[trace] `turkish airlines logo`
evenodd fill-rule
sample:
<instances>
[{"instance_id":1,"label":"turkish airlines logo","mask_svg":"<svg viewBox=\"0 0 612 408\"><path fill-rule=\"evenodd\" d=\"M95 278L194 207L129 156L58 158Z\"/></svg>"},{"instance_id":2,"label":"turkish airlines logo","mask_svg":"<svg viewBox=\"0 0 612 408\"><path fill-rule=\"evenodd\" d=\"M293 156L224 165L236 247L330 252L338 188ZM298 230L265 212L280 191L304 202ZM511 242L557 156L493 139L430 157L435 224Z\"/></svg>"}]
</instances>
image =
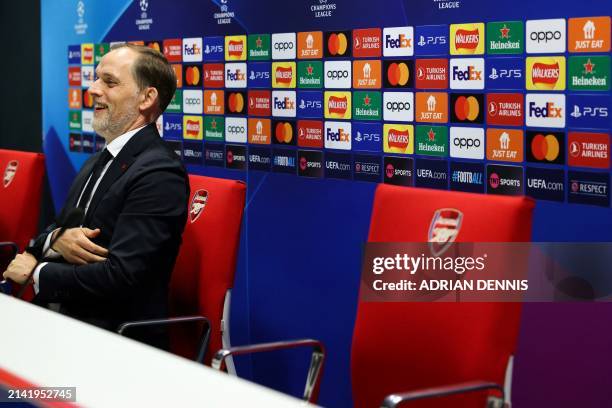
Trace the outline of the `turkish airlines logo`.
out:
<instances>
[{"instance_id":1,"label":"turkish airlines logo","mask_svg":"<svg viewBox=\"0 0 612 408\"><path fill-rule=\"evenodd\" d=\"M417 59L415 69L415 87L421 89L446 89L448 86L448 59Z\"/></svg>"},{"instance_id":2,"label":"turkish airlines logo","mask_svg":"<svg viewBox=\"0 0 612 408\"><path fill-rule=\"evenodd\" d=\"M491 94L487 94L487 123L491 125L498 125L519 126L523 125L523 94Z\"/></svg>"},{"instance_id":3,"label":"turkish airlines logo","mask_svg":"<svg viewBox=\"0 0 612 408\"><path fill-rule=\"evenodd\" d=\"M12 182L15 176L18 169L18 161L16 160L11 160L13 161L9 161L5 169L3 179L3 184L4 188L7 188Z\"/></svg>"},{"instance_id":4,"label":"turkish airlines logo","mask_svg":"<svg viewBox=\"0 0 612 408\"><path fill-rule=\"evenodd\" d=\"M270 116L271 112L271 95L270 91L249 90L248 95L248 114L255 116Z\"/></svg>"},{"instance_id":5,"label":"turkish airlines logo","mask_svg":"<svg viewBox=\"0 0 612 408\"><path fill-rule=\"evenodd\" d=\"M378 28L372 28L370 29L357 29L353 30L353 56L358 58L371 57L380 57L382 52L381 35L381 30Z\"/></svg>"},{"instance_id":6,"label":"turkish airlines logo","mask_svg":"<svg viewBox=\"0 0 612 408\"><path fill-rule=\"evenodd\" d=\"M182 62L182 39L168 39L163 41L163 53L166 58L169 62Z\"/></svg>"},{"instance_id":7,"label":"turkish airlines logo","mask_svg":"<svg viewBox=\"0 0 612 408\"><path fill-rule=\"evenodd\" d=\"M224 88L224 64L216 63L218 64L203 64L203 80L205 88Z\"/></svg>"},{"instance_id":8,"label":"turkish airlines logo","mask_svg":"<svg viewBox=\"0 0 612 408\"><path fill-rule=\"evenodd\" d=\"M428 233L428 242L429 248L433 256L438 257L445 253L453 242L455 241L461 229L463 214L460 210L452 208L443 208L435 211L431 221Z\"/></svg>"},{"instance_id":9,"label":"turkish airlines logo","mask_svg":"<svg viewBox=\"0 0 612 408\"><path fill-rule=\"evenodd\" d=\"M323 148L324 143L323 138L323 124L321 121L305 120L299 120L298 123L298 146L302 147Z\"/></svg>"},{"instance_id":10,"label":"turkish airlines logo","mask_svg":"<svg viewBox=\"0 0 612 408\"><path fill-rule=\"evenodd\" d=\"M570 166L608 169L610 165L610 148L609 135L605 133L570 132L568 138L568 163Z\"/></svg>"},{"instance_id":11,"label":"turkish airlines logo","mask_svg":"<svg viewBox=\"0 0 612 408\"><path fill-rule=\"evenodd\" d=\"M190 210L189 214L191 223L193 223L199 218L203 211L207 203L209 194L207 190L200 189L195 192L191 201Z\"/></svg>"},{"instance_id":12,"label":"turkish airlines logo","mask_svg":"<svg viewBox=\"0 0 612 408\"><path fill-rule=\"evenodd\" d=\"M69 81L69 86L75 86L80 87L81 85L81 71L80 67L69 67L68 77Z\"/></svg>"}]
</instances>

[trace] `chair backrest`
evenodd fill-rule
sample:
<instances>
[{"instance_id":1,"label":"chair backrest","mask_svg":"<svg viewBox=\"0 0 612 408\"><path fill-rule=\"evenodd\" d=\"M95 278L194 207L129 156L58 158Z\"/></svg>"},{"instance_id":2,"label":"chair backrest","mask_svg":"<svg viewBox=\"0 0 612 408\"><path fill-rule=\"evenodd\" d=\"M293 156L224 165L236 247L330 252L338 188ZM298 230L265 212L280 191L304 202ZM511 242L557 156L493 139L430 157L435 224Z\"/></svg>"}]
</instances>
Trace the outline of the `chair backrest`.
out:
<instances>
[{"instance_id":1,"label":"chair backrest","mask_svg":"<svg viewBox=\"0 0 612 408\"><path fill-rule=\"evenodd\" d=\"M515 348L518 334L521 307L520 303L421 303L363 302L359 301L352 345L351 372L355 407L378 407L387 394L478 380L493 381L503 385L506 365ZM507 197L379 185L375 195L368 242L427 242L430 224L436 210L446 208L458 209L463 215L461 227L455 242L513 242L530 241L533 201L524 197ZM426 407L452 406L457 407L485 407L484 396L476 394L414 404L409 406Z\"/></svg>"},{"instance_id":2,"label":"chair backrest","mask_svg":"<svg viewBox=\"0 0 612 408\"><path fill-rule=\"evenodd\" d=\"M31 238L35 237L38 227L43 184L44 166L44 154L0 149L0 174L2 178L0 182L0 241L10 241L16 243L20 250L24 250Z\"/></svg>"},{"instance_id":3,"label":"chair backrest","mask_svg":"<svg viewBox=\"0 0 612 408\"><path fill-rule=\"evenodd\" d=\"M245 202L246 186L243 182L195 175L189 175L190 189L189 213L179 253L170 283L170 307L172 316L197 314L207 317L212 327L210 342L206 358L208 365L212 354L221 348L221 324L224 300L227 290L233 287L240 236L240 231ZM178 328L170 333L172 351L193 359L198 338L197 328Z\"/></svg>"}]
</instances>

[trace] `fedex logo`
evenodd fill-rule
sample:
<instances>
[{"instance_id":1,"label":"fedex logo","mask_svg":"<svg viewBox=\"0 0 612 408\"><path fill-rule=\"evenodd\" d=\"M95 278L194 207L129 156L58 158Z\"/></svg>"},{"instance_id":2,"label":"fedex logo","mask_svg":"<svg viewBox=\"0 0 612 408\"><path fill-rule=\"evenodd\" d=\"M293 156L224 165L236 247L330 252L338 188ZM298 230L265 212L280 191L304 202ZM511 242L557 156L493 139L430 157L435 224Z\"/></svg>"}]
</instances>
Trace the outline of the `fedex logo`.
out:
<instances>
[{"instance_id":1,"label":"fedex logo","mask_svg":"<svg viewBox=\"0 0 612 408\"><path fill-rule=\"evenodd\" d=\"M296 107L296 91L272 91L272 115L278 117L296 117L297 110Z\"/></svg>"},{"instance_id":2,"label":"fedex logo","mask_svg":"<svg viewBox=\"0 0 612 408\"><path fill-rule=\"evenodd\" d=\"M182 47L183 51L183 62L202 62L202 38L200 37L198 38L187 38L183 39Z\"/></svg>"},{"instance_id":3,"label":"fedex logo","mask_svg":"<svg viewBox=\"0 0 612 408\"><path fill-rule=\"evenodd\" d=\"M247 63L226 63L225 66L225 86L228 88L247 88Z\"/></svg>"},{"instance_id":4,"label":"fedex logo","mask_svg":"<svg viewBox=\"0 0 612 408\"><path fill-rule=\"evenodd\" d=\"M383 56L410 56L414 55L414 46L413 42L414 38L414 27L393 27L383 29Z\"/></svg>"},{"instance_id":5,"label":"fedex logo","mask_svg":"<svg viewBox=\"0 0 612 408\"><path fill-rule=\"evenodd\" d=\"M561 128L565 127L565 95L561 94L526 94L527 114L526 122L527 126L544 127Z\"/></svg>"},{"instance_id":6,"label":"fedex logo","mask_svg":"<svg viewBox=\"0 0 612 408\"><path fill-rule=\"evenodd\" d=\"M484 58L462 58L460 59L451 59L450 62L451 69L450 88L453 89L484 89Z\"/></svg>"},{"instance_id":7,"label":"fedex logo","mask_svg":"<svg viewBox=\"0 0 612 408\"><path fill-rule=\"evenodd\" d=\"M326 149L330 149L351 150L351 122L337 122L325 121L325 139L324 144Z\"/></svg>"}]
</instances>

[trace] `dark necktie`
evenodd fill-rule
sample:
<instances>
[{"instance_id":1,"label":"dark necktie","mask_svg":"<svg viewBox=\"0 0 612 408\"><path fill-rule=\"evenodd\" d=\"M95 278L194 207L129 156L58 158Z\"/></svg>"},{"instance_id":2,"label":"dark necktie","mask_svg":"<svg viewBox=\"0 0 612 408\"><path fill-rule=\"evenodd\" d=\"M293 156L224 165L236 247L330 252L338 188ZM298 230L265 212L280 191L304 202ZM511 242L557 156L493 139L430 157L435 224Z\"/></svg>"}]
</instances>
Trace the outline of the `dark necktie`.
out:
<instances>
[{"instance_id":1,"label":"dark necktie","mask_svg":"<svg viewBox=\"0 0 612 408\"><path fill-rule=\"evenodd\" d=\"M77 207L84 211L91 197L93 189L103 170L105 166L113 157L109 151L105 148L101 153L94 167L90 178L82 195Z\"/></svg>"}]
</instances>

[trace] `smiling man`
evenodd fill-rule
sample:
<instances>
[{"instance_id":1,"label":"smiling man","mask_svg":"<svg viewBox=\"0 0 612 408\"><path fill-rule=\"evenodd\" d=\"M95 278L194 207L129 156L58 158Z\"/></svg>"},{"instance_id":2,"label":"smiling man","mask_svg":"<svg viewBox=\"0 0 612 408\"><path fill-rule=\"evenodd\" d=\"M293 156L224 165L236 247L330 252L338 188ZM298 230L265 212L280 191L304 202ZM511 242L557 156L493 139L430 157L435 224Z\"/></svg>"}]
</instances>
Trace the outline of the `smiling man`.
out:
<instances>
[{"instance_id":1,"label":"smiling man","mask_svg":"<svg viewBox=\"0 0 612 408\"><path fill-rule=\"evenodd\" d=\"M186 218L189 189L185 170L175 154L165 146L158 133L155 122L169 104L176 88L175 73L161 53L145 47L125 44L114 48L103 57L96 70L96 80L89 90L94 99L94 130L106 140L106 148L86 162L72 184L67 200L57 220L81 217L80 227L68 228L58 237L60 223L50 226L27 251L17 256L4 273L4 277L24 285L32 275L38 304L60 303L60 312L109 330L115 330L121 322L163 317L167 315L168 284L181 240ZM150 330L139 333L138 338L153 345L166 347L163 331ZM44 261L36 267L37 259Z\"/></svg>"}]
</instances>

